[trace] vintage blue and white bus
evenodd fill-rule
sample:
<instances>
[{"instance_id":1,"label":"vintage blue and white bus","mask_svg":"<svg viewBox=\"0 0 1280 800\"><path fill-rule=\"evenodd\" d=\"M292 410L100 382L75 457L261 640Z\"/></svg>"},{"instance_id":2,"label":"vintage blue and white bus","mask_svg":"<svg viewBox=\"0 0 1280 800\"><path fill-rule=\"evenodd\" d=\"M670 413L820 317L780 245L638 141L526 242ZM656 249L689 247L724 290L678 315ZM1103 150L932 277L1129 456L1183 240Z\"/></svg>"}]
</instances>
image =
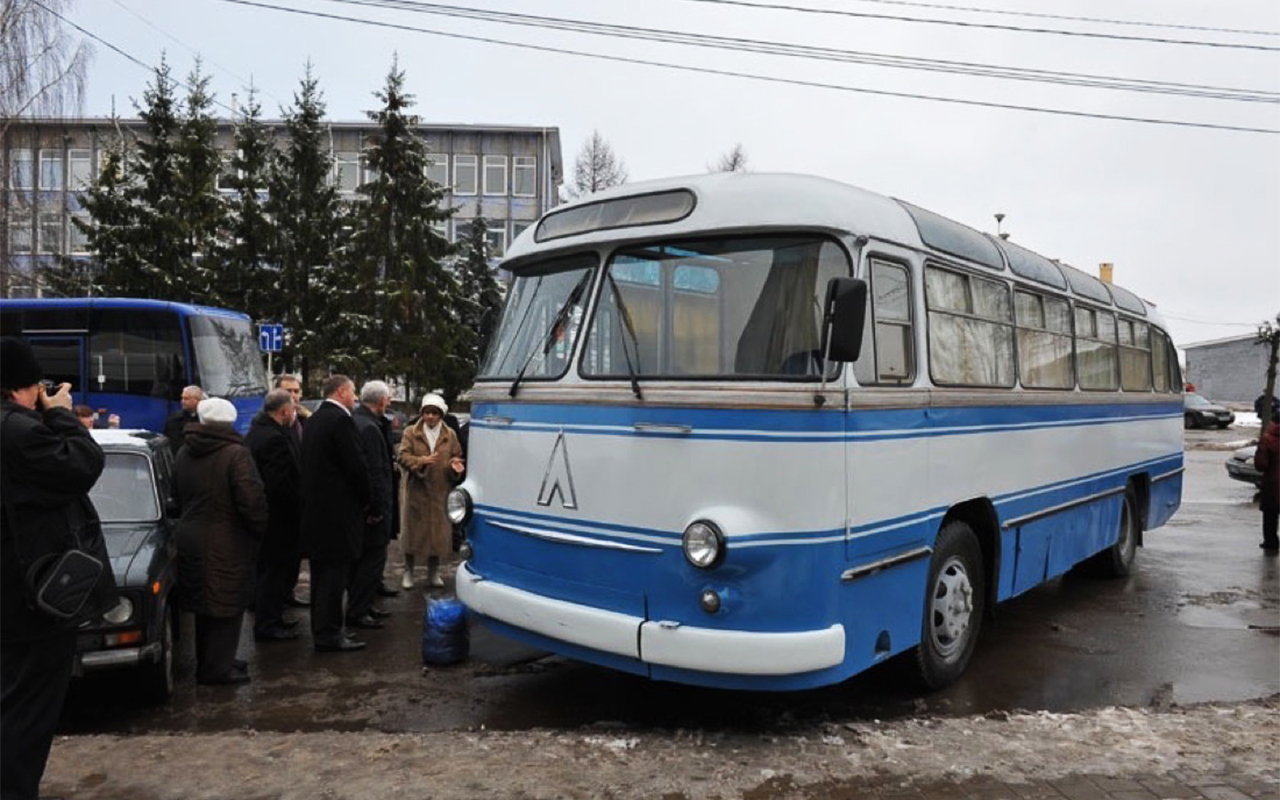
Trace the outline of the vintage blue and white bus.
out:
<instances>
[{"instance_id":1,"label":"vintage blue and white bus","mask_svg":"<svg viewBox=\"0 0 1280 800\"><path fill-rule=\"evenodd\" d=\"M123 427L162 431L166 417L180 408L181 390L188 385L200 385L207 394L228 399L238 408L236 428L244 433L267 392L267 376L251 319L245 314L224 309L153 300L125 298L0 299L0 333L29 340L48 380L71 383L74 401L103 414L118 415Z\"/></svg>"},{"instance_id":2,"label":"vintage blue and white bus","mask_svg":"<svg viewBox=\"0 0 1280 800\"><path fill-rule=\"evenodd\" d=\"M905 202L814 176L722 174L624 186L551 211L513 245L503 266L513 275L501 322L473 390L468 479L449 496L450 518L470 524L457 595L497 632L570 657L662 680L726 688L789 690L835 683L896 655L930 688L956 680L971 657L986 610L1078 566L1115 577L1129 574L1145 532L1164 524L1180 505L1183 466L1180 374L1170 339L1154 307L1125 289Z\"/></svg>"}]
</instances>

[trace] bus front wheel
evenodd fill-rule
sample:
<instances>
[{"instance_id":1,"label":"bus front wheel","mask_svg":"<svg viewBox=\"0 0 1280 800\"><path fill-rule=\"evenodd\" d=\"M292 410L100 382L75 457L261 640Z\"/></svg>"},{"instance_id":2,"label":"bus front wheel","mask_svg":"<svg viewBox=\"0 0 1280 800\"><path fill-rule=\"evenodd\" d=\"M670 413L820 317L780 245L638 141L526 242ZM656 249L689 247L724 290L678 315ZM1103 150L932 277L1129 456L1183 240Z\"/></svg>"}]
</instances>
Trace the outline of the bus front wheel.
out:
<instances>
[{"instance_id":1,"label":"bus front wheel","mask_svg":"<svg viewBox=\"0 0 1280 800\"><path fill-rule=\"evenodd\" d=\"M955 681L964 671L974 650L980 629L985 599L985 579L978 540L967 523L956 520L946 524L938 534L930 566L923 620L921 641L916 650L916 665L920 681L931 690L941 688Z\"/></svg>"}]
</instances>

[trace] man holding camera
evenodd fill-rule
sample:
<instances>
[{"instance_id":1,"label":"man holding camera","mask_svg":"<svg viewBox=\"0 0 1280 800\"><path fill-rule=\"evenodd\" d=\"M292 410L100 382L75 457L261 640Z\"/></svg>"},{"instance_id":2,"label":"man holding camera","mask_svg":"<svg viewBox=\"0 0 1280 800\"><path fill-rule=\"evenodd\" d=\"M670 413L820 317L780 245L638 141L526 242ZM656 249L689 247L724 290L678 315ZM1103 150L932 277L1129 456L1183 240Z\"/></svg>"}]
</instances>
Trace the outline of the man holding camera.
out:
<instances>
[{"instance_id":1,"label":"man holding camera","mask_svg":"<svg viewBox=\"0 0 1280 800\"><path fill-rule=\"evenodd\" d=\"M100 525L88 494L104 467L104 453L72 411L70 384L63 383L52 392L42 381L42 370L27 342L6 336L0 343L0 616L0 799L24 800L36 798L73 668L78 623L109 610L118 600ZM78 609L57 617L36 603L43 570L52 569L60 556L75 548L95 558L104 566Z\"/></svg>"}]
</instances>

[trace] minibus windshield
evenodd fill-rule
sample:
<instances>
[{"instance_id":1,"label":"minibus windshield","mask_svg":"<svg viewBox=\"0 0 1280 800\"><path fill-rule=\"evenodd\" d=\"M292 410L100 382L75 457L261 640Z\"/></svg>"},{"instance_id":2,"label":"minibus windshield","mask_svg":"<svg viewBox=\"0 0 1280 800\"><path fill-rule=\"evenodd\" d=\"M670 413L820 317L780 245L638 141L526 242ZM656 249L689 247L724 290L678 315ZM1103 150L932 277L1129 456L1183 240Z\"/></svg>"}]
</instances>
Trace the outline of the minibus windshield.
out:
<instances>
[{"instance_id":1,"label":"minibus windshield","mask_svg":"<svg viewBox=\"0 0 1280 800\"><path fill-rule=\"evenodd\" d=\"M482 379L531 379L560 377L567 368L589 298L590 274L598 263L595 254L584 254L548 261L529 270L523 270L514 276L500 323L477 378Z\"/></svg>"}]
</instances>

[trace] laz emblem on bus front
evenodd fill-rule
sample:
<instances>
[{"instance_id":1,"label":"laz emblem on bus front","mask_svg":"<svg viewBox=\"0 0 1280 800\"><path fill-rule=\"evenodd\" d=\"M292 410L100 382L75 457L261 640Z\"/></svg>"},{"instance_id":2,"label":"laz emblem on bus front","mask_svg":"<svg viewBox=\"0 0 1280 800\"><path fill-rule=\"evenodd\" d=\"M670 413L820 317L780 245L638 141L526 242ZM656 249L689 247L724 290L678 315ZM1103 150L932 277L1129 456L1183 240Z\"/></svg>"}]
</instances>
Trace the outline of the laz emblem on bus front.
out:
<instances>
[{"instance_id":1,"label":"laz emblem on bus front","mask_svg":"<svg viewBox=\"0 0 1280 800\"><path fill-rule=\"evenodd\" d=\"M549 506L557 494L563 508L576 510L578 506L563 431L558 432L547 464L537 502L540 506Z\"/></svg>"}]
</instances>

